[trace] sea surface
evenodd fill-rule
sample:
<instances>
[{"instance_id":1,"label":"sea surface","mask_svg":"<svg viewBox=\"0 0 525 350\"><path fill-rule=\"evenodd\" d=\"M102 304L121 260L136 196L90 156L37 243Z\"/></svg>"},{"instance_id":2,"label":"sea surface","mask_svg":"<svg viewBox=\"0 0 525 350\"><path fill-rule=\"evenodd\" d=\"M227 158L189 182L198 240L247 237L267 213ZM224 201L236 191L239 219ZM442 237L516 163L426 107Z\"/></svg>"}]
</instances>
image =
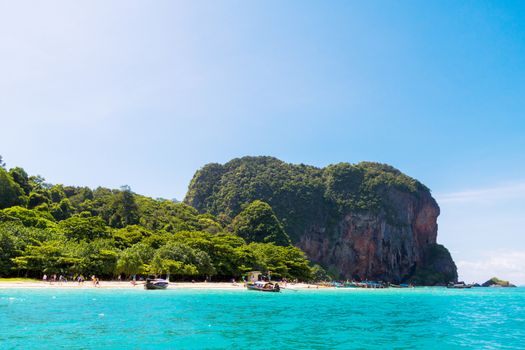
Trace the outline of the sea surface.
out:
<instances>
[{"instance_id":1,"label":"sea surface","mask_svg":"<svg viewBox=\"0 0 525 350\"><path fill-rule=\"evenodd\" d=\"M415 288L408 289L365 290L361 289L315 290L296 291L286 290L281 293L265 293L250 291L179 290L175 289L161 291L102 289L69 290L59 289L0 289L0 349L281 349L452 349L461 348L484 349L525 349L525 288L504 289L492 288L475 288L467 290L452 290L444 288Z\"/></svg>"}]
</instances>

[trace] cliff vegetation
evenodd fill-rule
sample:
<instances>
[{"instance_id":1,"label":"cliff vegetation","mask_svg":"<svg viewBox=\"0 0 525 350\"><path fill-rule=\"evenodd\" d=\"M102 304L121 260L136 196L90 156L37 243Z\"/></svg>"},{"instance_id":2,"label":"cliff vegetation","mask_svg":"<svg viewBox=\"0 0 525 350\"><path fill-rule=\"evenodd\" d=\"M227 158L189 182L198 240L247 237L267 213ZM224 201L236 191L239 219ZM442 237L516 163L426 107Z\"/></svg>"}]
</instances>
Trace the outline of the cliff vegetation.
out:
<instances>
[{"instance_id":1,"label":"cliff vegetation","mask_svg":"<svg viewBox=\"0 0 525 350\"><path fill-rule=\"evenodd\" d=\"M305 251L311 260L322 265L335 277L362 279L379 279L391 281L420 281L425 284L445 283L457 280L456 267L446 248L436 243L439 208L426 186L389 165L369 162L355 164L341 163L319 168L302 164L289 164L272 157L244 157L231 160L223 165L214 163L206 165L194 175L184 202L194 207L201 213L210 213L217 216L225 225L235 225L244 209L262 201L270 206L292 243Z\"/></svg>"}]
</instances>

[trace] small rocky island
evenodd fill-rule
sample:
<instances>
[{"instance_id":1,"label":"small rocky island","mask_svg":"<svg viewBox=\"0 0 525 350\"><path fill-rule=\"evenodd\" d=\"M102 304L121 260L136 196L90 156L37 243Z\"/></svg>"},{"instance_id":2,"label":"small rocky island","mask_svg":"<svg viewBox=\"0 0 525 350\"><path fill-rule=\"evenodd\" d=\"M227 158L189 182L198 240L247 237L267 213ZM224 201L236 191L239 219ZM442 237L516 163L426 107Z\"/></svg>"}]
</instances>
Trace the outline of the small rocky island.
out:
<instances>
[{"instance_id":1,"label":"small rocky island","mask_svg":"<svg viewBox=\"0 0 525 350\"><path fill-rule=\"evenodd\" d=\"M485 287L516 287L516 285L512 284L508 281L502 280L496 277L494 277L485 282L480 286Z\"/></svg>"}]
</instances>

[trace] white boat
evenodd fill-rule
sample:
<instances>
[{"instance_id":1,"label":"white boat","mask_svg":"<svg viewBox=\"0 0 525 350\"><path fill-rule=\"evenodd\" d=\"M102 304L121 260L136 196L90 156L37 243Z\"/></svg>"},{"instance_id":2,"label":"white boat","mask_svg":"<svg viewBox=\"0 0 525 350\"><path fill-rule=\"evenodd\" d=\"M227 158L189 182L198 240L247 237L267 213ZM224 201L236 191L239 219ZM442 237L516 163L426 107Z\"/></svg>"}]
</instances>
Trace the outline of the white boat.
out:
<instances>
[{"instance_id":1,"label":"white boat","mask_svg":"<svg viewBox=\"0 0 525 350\"><path fill-rule=\"evenodd\" d=\"M254 281L256 282L247 283L246 286L247 289L250 290L265 292L280 292L280 288L278 284L278 283L269 282L261 281Z\"/></svg>"}]
</instances>

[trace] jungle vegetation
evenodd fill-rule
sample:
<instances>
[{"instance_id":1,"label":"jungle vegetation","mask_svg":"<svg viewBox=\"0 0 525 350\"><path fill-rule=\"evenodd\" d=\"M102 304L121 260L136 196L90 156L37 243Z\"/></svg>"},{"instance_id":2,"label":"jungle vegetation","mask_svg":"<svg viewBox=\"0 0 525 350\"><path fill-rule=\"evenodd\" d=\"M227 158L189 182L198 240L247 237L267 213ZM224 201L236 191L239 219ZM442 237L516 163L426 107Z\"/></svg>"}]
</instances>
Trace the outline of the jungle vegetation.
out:
<instances>
[{"instance_id":1,"label":"jungle vegetation","mask_svg":"<svg viewBox=\"0 0 525 350\"><path fill-rule=\"evenodd\" d=\"M126 277L133 275L168 274L174 279L182 280L212 278L216 280L227 280L240 277L249 270L270 271L275 278L309 280L318 276L325 276L322 268L309 262L301 250L291 245L289 237L268 204L259 201L249 204L238 216L227 222L210 214L201 214L190 205L163 199L154 199L134 193L127 185L119 189L78 187L47 183L42 176L28 174L21 166L8 169L0 156L0 277L27 277L40 278L44 274L60 274L73 277L80 274L87 276L94 274L103 278L113 278L119 275Z\"/></svg>"},{"instance_id":2,"label":"jungle vegetation","mask_svg":"<svg viewBox=\"0 0 525 350\"><path fill-rule=\"evenodd\" d=\"M370 162L362 162L357 164L341 163L330 165L324 168L319 168L302 164L290 164L273 157L260 156L236 158L223 165L214 163L205 166L196 172L191 182L184 202L203 212L208 212L218 216L221 221L227 223L232 222L235 217L244 210L246 205L256 200L264 200L272 209L293 243L297 242L307 227L319 222L336 224L344 214L350 211L385 211L388 215L391 211L391 200L386 193L391 189L415 195L430 191L424 185L389 165ZM389 220L395 222L396 218L392 216Z\"/></svg>"}]
</instances>

